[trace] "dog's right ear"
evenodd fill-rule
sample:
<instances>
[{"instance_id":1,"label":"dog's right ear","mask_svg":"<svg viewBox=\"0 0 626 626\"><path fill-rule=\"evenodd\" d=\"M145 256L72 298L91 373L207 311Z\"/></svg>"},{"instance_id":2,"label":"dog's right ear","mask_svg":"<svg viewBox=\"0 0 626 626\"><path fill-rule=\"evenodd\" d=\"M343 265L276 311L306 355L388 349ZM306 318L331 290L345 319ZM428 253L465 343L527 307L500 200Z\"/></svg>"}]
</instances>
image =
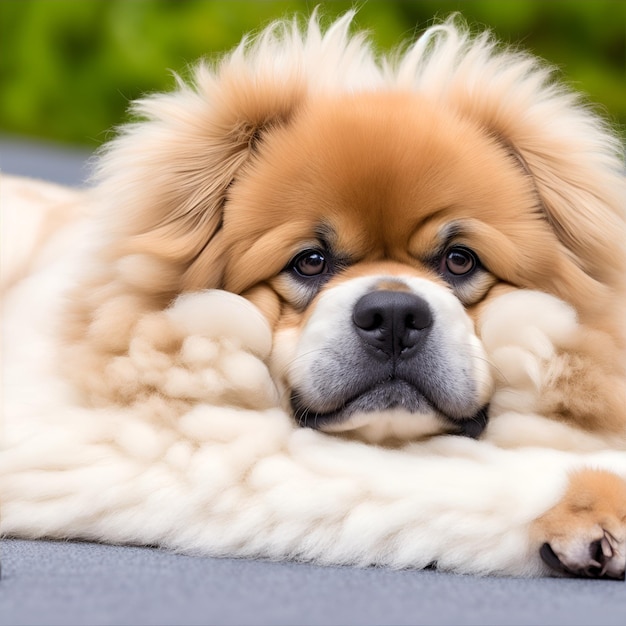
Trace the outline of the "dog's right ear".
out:
<instances>
[{"instance_id":1,"label":"dog's right ear","mask_svg":"<svg viewBox=\"0 0 626 626\"><path fill-rule=\"evenodd\" d=\"M120 136L105 146L98 170L96 192L108 239L105 244L109 254L115 256L121 280L126 276L134 285L148 291L157 287L173 291L220 287L224 261L220 243L222 209L228 188L266 130L286 123L303 100L304 88L298 77L279 82L273 77L263 75L233 55L214 72L203 64L196 68L193 85L189 86L179 81L178 89L170 94L159 94L142 99L133 105L133 110L142 120L122 128ZM138 285L141 279L150 284Z\"/></svg>"},{"instance_id":2,"label":"dog's right ear","mask_svg":"<svg viewBox=\"0 0 626 626\"><path fill-rule=\"evenodd\" d=\"M349 12L323 32L315 13L303 33L297 21L273 23L251 41L245 41L213 67L203 63L196 68L191 86L179 80L176 92L143 98L132 109L142 120L122 128L121 135L104 148L96 179L96 190L109 239L103 247L120 272L119 277L145 293L161 288L162 294L221 287L226 254L220 245L222 212L227 190L265 132L286 123L310 93L351 90L371 81L378 71L368 45L362 35L353 36L349 33L353 12Z\"/></svg>"}]
</instances>

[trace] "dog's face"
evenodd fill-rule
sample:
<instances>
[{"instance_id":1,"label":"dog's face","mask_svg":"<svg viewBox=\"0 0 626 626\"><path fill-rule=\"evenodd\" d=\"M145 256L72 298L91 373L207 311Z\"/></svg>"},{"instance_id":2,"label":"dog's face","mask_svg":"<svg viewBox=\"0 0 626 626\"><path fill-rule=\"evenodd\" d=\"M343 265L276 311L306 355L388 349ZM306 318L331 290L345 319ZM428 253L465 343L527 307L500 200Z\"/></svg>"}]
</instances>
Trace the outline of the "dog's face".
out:
<instances>
[{"instance_id":1,"label":"dog's face","mask_svg":"<svg viewBox=\"0 0 626 626\"><path fill-rule=\"evenodd\" d=\"M542 288L551 268L557 266L557 242L545 218L531 178L509 148L480 128L407 94L354 96L311 103L280 128L270 129L258 139L254 154L231 183L224 208L221 238L225 258L224 288L246 296L259 305L276 329L272 368L286 402L299 424L330 431L358 428L369 437L405 436L449 430L477 436L484 427L492 383L486 357L474 327L475 310L500 283Z\"/></svg>"},{"instance_id":2,"label":"dog's face","mask_svg":"<svg viewBox=\"0 0 626 626\"><path fill-rule=\"evenodd\" d=\"M305 40L264 36L248 50L241 47L214 69L198 66L193 85L139 102L136 109L149 120L131 126L110 145L101 164L97 192L106 235L93 281L81 285L68 324L68 342L80 344L73 371L88 372L126 352L143 314L166 309L181 293L220 288L246 297L263 312L275 334L269 367L287 408L298 424L327 431L353 430L369 439L404 438L439 432L454 432L477 436L485 426L488 406L500 407L494 360L486 350L483 323L501 294L517 289L544 292L571 305L581 325L601 333L611 356L605 357L583 337L541 382L542 407L527 400L522 410L590 428L620 429L624 410L611 377L626 343L623 324L626 263L623 246L623 172L617 145L591 114L576 105L574 98L547 84L548 73L526 57L496 52L484 38L465 42L450 25L434 36L431 48L418 42L394 65L380 66L359 38L350 39L346 21L326 34ZM86 374L84 387L109 397L111 384ZM585 374L591 362L599 364L594 381ZM617 415L610 428L596 415ZM511 379L511 396L525 396ZM598 380L609 390L597 393Z\"/></svg>"}]
</instances>

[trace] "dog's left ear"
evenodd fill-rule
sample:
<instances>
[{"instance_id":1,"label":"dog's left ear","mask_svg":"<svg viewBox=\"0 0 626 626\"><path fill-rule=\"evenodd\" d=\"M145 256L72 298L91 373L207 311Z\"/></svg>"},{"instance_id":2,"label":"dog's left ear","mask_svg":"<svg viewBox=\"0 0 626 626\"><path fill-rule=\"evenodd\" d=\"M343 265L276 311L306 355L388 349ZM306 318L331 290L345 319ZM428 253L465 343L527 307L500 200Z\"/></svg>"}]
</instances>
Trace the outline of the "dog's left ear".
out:
<instances>
[{"instance_id":1,"label":"dog's left ear","mask_svg":"<svg viewBox=\"0 0 626 626\"><path fill-rule=\"evenodd\" d=\"M624 294L626 259L624 243L626 239L626 225L624 209L626 204L626 180L623 161L620 157L621 145L602 120L577 101L575 96L553 85L537 86L537 92L527 95L528 101L522 102L523 86L517 95L512 85L508 96L500 100L498 108L489 104L483 111L478 106L473 113L481 118L481 123L506 145L525 173L531 177L537 193L538 207L552 228L566 254L560 256L563 266L555 275L565 279L565 284L553 283L556 295L570 301L577 298L588 307L590 299L598 298L598 305L602 307L602 294L617 291Z\"/></svg>"},{"instance_id":2,"label":"dog's left ear","mask_svg":"<svg viewBox=\"0 0 626 626\"><path fill-rule=\"evenodd\" d=\"M459 18L453 18L428 30L405 55L397 72L398 82L424 93L476 122L506 147L518 162L520 170L531 176L538 196L538 208L552 227L566 253L560 256L567 265L554 275L567 276L567 284L554 284L555 295L571 301L572 296L584 300L586 306L602 292L618 290L623 293L626 273L625 223L626 187L622 145L617 136L577 95L555 81L554 71L528 54L499 47L488 32L474 38Z\"/></svg>"}]
</instances>

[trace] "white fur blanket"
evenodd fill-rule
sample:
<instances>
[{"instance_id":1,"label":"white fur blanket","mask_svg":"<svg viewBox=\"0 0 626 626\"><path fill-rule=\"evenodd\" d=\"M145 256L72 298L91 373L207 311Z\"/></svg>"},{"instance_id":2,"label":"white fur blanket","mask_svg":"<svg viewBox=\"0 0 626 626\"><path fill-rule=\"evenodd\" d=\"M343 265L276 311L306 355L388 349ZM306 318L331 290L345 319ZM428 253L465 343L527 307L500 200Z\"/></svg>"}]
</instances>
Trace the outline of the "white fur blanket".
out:
<instances>
[{"instance_id":1,"label":"white fur blanket","mask_svg":"<svg viewBox=\"0 0 626 626\"><path fill-rule=\"evenodd\" d=\"M458 572L535 575L547 572L529 535L529 523L557 501L570 468L590 465L611 468L626 476L626 455L560 426L507 410L506 389L499 395L500 411L481 442L448 435L390 450L297 428L278 406L275 388L263 362L271 347L270 328L250 302L226 292L210 291L180 297L170 308L143 321L117 374L128 381L144 381L162 390L160 400L138 398L128 410L87 406L59 375L55 344L64 293L87 262L84 252L93 236L81 215L88 204L79 192L2 176L3 256L3 447L0 460L3 534L29 537L83 538L118 543L152 544L196 554L312 560L317 563L422 567L435 562L439 568ZM505 373L518 382L525 378L529 402L542 357L575 320L560 302L538 293L545 315L540 329L524 319L524 313L515 302L515 333L511 333L496 309L483 333L496 363L499 351L518 351L517 370ZM181 346L174 356L160 349L165 337L177 337ZM191 397L196 402L182 414L172 408ZM530 311L539 304L531 298Z\"/></svg>"}]
</instances>

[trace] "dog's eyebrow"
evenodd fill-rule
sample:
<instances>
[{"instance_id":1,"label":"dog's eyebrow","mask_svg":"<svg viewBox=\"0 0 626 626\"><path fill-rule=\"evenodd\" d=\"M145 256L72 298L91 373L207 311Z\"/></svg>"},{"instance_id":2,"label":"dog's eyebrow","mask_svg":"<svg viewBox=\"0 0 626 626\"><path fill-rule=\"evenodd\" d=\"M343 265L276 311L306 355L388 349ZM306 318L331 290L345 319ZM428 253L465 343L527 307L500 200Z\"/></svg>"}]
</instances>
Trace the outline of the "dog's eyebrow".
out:
<instances>
[{"instance_id":1,"label":"dog's eyebrow","mask_svg":"<svg viewBox=\"0 0 626 626\"><path fill-rule=\"evenodd\" d=\"M339 238L333 226L328 222L323 221L317 226L314 233L320 244L328 256L328 260L331 261L335 270L339 270L348 266L355 262L355 258L340 249L339 242Z\"/></svg>"},{"instance_id":2,"label":"dog's eyebrow","mask_svg":"<svg viewBox=\"0 0 626 626\"><path fill-rule=\"evenodd\" d=\"M440 243L441 247L445 247L451 240L462 235L467 234L468 230L466 225L461 220L457 220L446 223L438 233Z\"/></svg>"},{"instance_id":3,"label":"dog's eyebrow","mask_svg":"<svg viewBox=\"0 0 626 626\"><path fill-rule=\"evenodd\" d=\"M315 232L315 236L321 243L330 248L333 248L336 243L337 239L337 235L335 230L330 223L326 222L322 222L316 227Z\"/></svg>"}]
</instances>

